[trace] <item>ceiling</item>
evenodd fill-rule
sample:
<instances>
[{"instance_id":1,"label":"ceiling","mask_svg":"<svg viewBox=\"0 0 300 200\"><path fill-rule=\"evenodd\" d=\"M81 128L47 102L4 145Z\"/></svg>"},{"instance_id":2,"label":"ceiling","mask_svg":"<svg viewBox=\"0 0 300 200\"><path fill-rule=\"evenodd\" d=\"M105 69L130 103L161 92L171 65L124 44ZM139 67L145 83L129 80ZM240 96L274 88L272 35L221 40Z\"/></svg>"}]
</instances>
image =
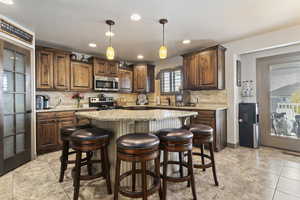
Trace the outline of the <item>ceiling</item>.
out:
<instances>
[{"instance_id":1,"label":"ceiling","mask_svg":"<svg viewBox=\"0 0 300 200\"><path fill-rule=\"evenodd\" d=\"M117 22L112 31L116 34L112 39L117 58L135 61L138 54L144 54L144 60L151 61L158 60L158 49L161 44L162 36L162 27L157 21L161 18L166 18L170 21L166 26L166 35L169 57L174 56L193 49L208 46L216 42L220 43L235 40L257 34L295 25L300 24L300 1L290 0L211 0L207 1L193 0L186 1L180 0L111 0L14 0L14 5L7 5L0 3L0 13L14 20L35 32L38 41L52 44L91 54L104 54L109 39L104 35L108 28L104 21L111 18ZM141 15L142 19L137 22L130 21L130 16L133 12ZM180 42L184 39L189 39L193 42L187 46ZM97 43L97 48L92 48L87 45L91 42Z\"/></svg>"}]
</instances>

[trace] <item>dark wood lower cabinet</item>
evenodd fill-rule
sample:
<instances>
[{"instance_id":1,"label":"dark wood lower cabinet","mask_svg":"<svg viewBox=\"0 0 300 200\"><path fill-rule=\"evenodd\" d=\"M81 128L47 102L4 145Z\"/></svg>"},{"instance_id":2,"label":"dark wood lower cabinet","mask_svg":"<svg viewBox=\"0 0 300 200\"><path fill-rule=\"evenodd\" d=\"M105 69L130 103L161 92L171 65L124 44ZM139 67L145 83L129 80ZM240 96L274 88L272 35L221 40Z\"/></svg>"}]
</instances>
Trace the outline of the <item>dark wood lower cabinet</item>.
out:
<instances>
[{"instance_id":1,"label":"dark wood lower cabinet","mask_svg":"<svg viewBox=\"0 0 300 200\"><path fill-rule=\"evenodd\" d=\"M75 112L71 111L73 112L55 112L37 113L37 153L40 154L46 153L54 151L61 149L61 145L62 143L60 140L60 130L62 127L75 125L76 123L75 116Z\"/></svg>"},{"instance_id":2,"label":"dark wood lower cabinet","mask_svg":"<svg viewBox=\"0 0 300 200\"><path fill-rule=\"evenodd\" d=\"M219 151L223 149L227 146L227 111L225 110L192 110L198 112L198 116L194 118L191 119L191 122L194 123L203 124L211 126L214 130L213 136L214 138L214 144L213 142L214 151Z\"/></svg>"}]
</instances>

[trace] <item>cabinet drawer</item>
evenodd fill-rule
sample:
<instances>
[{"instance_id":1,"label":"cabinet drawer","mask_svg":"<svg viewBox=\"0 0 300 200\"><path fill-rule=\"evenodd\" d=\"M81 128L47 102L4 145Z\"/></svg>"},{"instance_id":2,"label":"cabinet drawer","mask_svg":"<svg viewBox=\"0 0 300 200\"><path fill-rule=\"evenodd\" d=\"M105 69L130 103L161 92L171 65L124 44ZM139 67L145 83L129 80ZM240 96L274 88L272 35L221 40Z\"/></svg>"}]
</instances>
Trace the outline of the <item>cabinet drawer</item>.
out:
<instances>
[{"instance_id":1,"label":"cabinet drawer","mask_svg":"<svg viewBox=\"0 0 300 200\"><path fill-rule=\"evenodd\" d=\"M72 117L66 117L57 119L57 122L72 122L73 121L74 122L75 121L75 117L74 116Z\"/></svg>"},{"instance_id":2,"label":"cabinet drawer","mask_svg":"<svg viewBox=\"0 0 300 200\"><path fill-rule=\"evenodd\" d=\"M197 109L198 115L198 117L213 117L214 119L215 115L215 111L201 110L202 111L198 110Z\"/></svg>"},{"instance_id":3,"label":"cabinet drawer","mask_svg":"<svg viewBox=\"0 0 300 200\"><path fill-rule=\"evenodd\" d=\"M73 111L70 111L66 112L57 112L56 115L57 118L63 118L70 117L74 117L74 113L76 112Z\"/></svg>"},{"instance_id":4,"label":"cabinet drawer","mask_svg":"<svg viewBox=\"0 0 300 200\"><path fill-rule=\"evenodd\" d=\"M55 113L53 112L46 112L44 113L37 113L37 120L42 120L53 119L57 118L55 116Z\"/></svg>"}]
</instances>

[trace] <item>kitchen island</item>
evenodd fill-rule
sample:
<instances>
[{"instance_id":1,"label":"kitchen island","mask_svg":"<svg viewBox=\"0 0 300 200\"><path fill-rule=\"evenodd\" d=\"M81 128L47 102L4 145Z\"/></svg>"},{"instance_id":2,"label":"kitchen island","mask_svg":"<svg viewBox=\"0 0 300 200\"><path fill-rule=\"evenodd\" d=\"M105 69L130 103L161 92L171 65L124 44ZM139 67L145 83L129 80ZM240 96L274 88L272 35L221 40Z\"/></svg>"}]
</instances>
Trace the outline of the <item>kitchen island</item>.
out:
<instances>
[{"instance_id":1,"label":"kitchen island","mask_svg":"<svg viewBox=\"0 0 300 200\"><path fill-rule=\"evenodd\" d=\"M78 118L86 118L90 120L92 125L101 128L109 130L113 132L110 142L109 149L108 149L111 166L111 174L113 178L115 173L115 172L116 142L117 138L123 135L130 133L153 133L161 129L166 128L180 128L183 124L186 119L197 116L197 112L188 111L166 110L159 109L147 110L131 110L116 109L112 110L108 110L75 113ZM121 168L121 172L129 171L131 166L124 163ZM114 177L111 181L114 182ZM97 158L99 156L96 154Z\"/></svg>"}]
</instances>

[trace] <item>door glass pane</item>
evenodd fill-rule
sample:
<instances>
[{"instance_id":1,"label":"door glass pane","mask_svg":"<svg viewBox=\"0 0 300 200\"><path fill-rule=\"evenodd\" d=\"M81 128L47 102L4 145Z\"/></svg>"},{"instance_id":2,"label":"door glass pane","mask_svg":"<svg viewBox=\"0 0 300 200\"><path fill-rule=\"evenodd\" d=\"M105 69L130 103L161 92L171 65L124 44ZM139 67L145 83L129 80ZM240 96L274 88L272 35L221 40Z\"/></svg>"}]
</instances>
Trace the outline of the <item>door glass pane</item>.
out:
<instances>
[{"instance_id":1,"label":"door glass pane","mask_svg":"<svg viewBox=\"0 0 300 200\"><path fill-rule=\"evenodd\" d=\"M25 114L17 114L16 117L16 132L19 133L21 132L25 132Z\"/></svg>"},{"instance_id":2,"label":"door glass pane","mask_svg":"<svg viewBox=\"0 0 300 200\"><path fill-rule=\"evenodd\" d=\"M18 72L25 73L25 58L23 54L17 53L16 54L16 60L15 71Z\"/></svg>"},{"instance_id":3,"label":"door glass pane","mask_svg":"<svg viewBox=\"0 0 300 200\"><path fill-rule=\"evenodd\" d=\"M13 136L11 137L4 138L4 159L6 159L10 157L14 156L14 138Z\"/></svg>"},{"instance_id":4,"label":"door glass pane","mask_svg":"<svg viewBox=\"0 0 300 200\"><path fill-rule=\"evenodd\" d=\"M270 65L270 97L271 123L271 135L276 136L287 137L296 139L300 137L300 62L295 62L291 63L287 63L275 65Z\"/></svg>"},{"instance_id":5,"label":"door glass pane","mask_svg":"<svg viewBox=\"0 0 300 200\"><path fill-rule=\"evenodd\" d=\"M13 71L14 61L14 52L10 50L6 49L4 49L3 56L3 61L4 69L6 69L12 71Z\"/></svg>"},{"instance_id":6,"label":"door glass pane","mask_svg":"<svg viewBox=\"0 0 300 200\"><path fill-rule=\"evenodd\" d=\"M24 92L25 90L25 75L23 74L15 73L16 77L16 92Z\"/></svg>"},{"instance_id":7,"label":"door glass pane","mask_svg":"<svg viewBox=\"0 0 300 200\"><path fill-rule=\"evenodd\" d=\"M14 115L6 115L8 116L4 116L4 136L13 135L14 135Z\"/></svg>"},{"instance_id":8,"label":"door glass pane","mask_svg":"<svg viewBox=\"0 0 300 200\"><path fill-rule=\"evenodd\" d=\"M13 73L11 72L4 72L3 81L3 91L6 92L13 92L14 88L14 82Z\"/></svg>"},{"instance_id":9,"label":"door glass pane","mask_svg":"<svg viewBox=\"0 0 300 200\"><path fill-rule=\"evenodd\" d=\"M20 134L16 135L16 153L18 153L23 152L25 148L24 135L25 134Z\"/></svg>"},{"instance_id":10,"label":"door glass pane","mask_svg":"<svg viewBox=\"0 0 300 200\"><path fill-rule=\"evenodd\" d=\"M14 101L13 94L4 94L6 93L3 94L4 100L4 105L6 105L2 107L4 107L4 114L9 114L14 113L14 106L13 108Z\"/></svg>"},{"instance_id":11,"label":"door glass pane","mask_svg":"<svg viewBox=\"0 0 300 200\"><path fill-rule=\"evenodd\" d=\"M23 94L15 94L15 98L16 106L15 104L16 111L17 113L21 112L25 112L25 95Z\"/></svg>"}]
</instances>

